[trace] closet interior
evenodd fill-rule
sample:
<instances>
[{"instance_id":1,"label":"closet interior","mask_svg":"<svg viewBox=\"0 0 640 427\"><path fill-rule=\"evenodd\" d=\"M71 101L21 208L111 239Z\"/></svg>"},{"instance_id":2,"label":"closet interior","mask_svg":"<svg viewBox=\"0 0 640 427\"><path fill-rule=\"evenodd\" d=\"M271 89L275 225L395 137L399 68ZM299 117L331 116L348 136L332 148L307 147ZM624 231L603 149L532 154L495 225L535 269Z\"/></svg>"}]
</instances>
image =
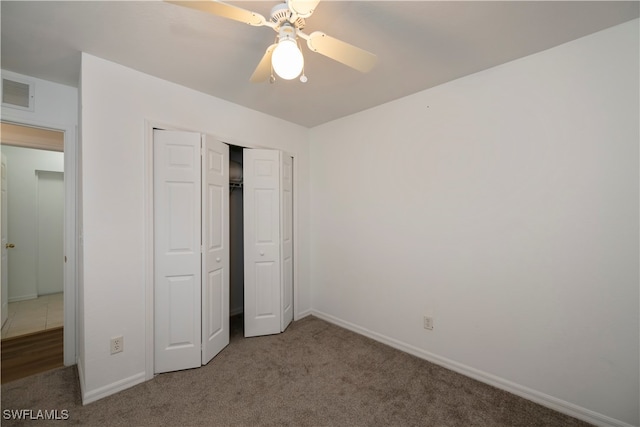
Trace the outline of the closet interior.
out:
<instances>
[{"instance_id":1,"label":"closet interior","mask_svg":"<svg viewBox=\"0 0 640 427\"><path fill-rule=\"evenodd\" d=\"M233 319L234 323L242 325L242 316L244 308L244 267L243 226L243 148L238 146L230 145L229 150L229 238L230 260L229 285L230 289L229 300L229 316Z\"/></svg>"}]
</instances>

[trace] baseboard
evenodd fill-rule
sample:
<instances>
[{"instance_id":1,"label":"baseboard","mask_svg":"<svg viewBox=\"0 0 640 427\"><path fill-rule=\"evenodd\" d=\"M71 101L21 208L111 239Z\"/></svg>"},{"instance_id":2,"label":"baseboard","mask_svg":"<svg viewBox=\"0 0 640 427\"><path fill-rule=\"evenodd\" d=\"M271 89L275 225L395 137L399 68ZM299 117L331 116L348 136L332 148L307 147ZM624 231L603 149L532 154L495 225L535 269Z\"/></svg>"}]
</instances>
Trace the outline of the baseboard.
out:
<instances>
[{"instance_id":1,"label":"baseboard","mask_svg":"<svg viewBox=\"0 0 640 427\"><path fill-rule=\"evenodd\" d=\"M137 374L113 383L88 392L85 390L83 377L81 378L81 382L82 404L85 405L94 402L98 400L146 381L146 375L144 371ZM78 364L79 373L82 367Z\"/></svg>"},{"instance_id":2,"label":"baseboard","mask_svg":"<svg viewBox=\"0 0 640 427\"><path fill-rule=\"evenodd\" d=\"M28 295L24 295L22 296L12 297L8 298L8 303L15 302L21 301L34 299L38 298L38 295L36 294L32 294Z\"/></svg>"},{"instance_id":3,"label":"baseboard","mask_svg":"<svg viewBox=\"0 0 640 427\"><path fill-rule=\"evenodd\" d=\"M302 312L296 313L294 313L294 320L300 320L303 318L313 314L313 313L312 309L309 309ZM320 317L319 315L318 317Z\"/></svg>"},{"instance_id":4,"label":"baseboard","mask_svg":"<svg viewBox=\"0 0 640 427\"><path fill-rule=\"evenodd\" d=\"M402 351L495 387L539 404L559 412L598 426L609 427L633 427L632 425L562 400L471 367L434 354L424 350L383 335L317 310L312 309L307 313L324 320Z\"/></svg>"}]
</instances>

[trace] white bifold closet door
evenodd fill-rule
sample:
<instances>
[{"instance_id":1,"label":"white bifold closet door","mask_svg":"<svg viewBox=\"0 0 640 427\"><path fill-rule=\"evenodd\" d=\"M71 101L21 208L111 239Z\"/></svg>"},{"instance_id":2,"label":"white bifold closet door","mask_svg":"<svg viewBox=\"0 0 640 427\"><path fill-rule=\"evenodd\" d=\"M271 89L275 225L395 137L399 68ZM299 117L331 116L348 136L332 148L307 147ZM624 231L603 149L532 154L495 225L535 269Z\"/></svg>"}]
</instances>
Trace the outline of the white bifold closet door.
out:
<instances>
[{"instance_id":1,"label":"white bifold closet door","mask_svg":"<svg viewBox=\"0 0 640 427\"><path fill-rule=\"evenodd\" d=\"M259 149L245 149L243 153L244 251L244 328L246 337L274 334L284 331L293 319L293 202L292 157L279 151Z\"/></svg>"},{"instance_id":2,"label":"white bifold closet door","mask_svg":"<svg viewBox=\"0 0 640 427\"><path fill-rule=\"evenodd\" d=\"M154 130L154 371L158 373L193 368L207 363L229 343L229 146L199 133ZM285 330L293 318L293 159L278 150L245 149L243 162L244 194L245 336L276 334Z\"/></svg>"},{"instance_id":3,"label":"white bifold closet door","mask_svg":"<svg viewBox=\"0 0 640 427\"><path fill-rule=\"evenodd\" d=\"M228 145L197 133L154 130L154 371L158 373L191 368L206 364L229 343L229 252L228 165Z\"/></svg>"}]
</instances>

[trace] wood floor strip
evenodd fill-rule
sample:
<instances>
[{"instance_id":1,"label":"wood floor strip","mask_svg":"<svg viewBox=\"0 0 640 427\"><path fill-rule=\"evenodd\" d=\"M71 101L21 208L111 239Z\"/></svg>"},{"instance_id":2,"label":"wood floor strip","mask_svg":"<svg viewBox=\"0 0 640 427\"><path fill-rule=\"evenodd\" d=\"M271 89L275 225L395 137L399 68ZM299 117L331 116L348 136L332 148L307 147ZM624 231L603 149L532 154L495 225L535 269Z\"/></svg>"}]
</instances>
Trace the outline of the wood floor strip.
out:
<instances>
[{"instance_id":1,"label":"wood floor strip","mask_svg":"<svg viewBox=\"0 0 640 427\"><path fill-rule=\"evenodd\" d=\"M1 340L1 383L5 383L35 374L63 366L63 328L61 327L31 334Z\"/></svg>"}]
</instances>

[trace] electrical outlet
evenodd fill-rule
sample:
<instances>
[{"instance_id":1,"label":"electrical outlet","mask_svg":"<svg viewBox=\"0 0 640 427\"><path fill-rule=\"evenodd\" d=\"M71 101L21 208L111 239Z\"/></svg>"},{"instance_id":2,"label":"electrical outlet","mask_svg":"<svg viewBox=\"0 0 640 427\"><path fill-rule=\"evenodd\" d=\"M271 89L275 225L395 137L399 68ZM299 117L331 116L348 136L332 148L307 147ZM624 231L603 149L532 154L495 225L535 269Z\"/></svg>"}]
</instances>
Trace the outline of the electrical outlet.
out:
<instances>
[{"instance_id":1,"label":"electrical outlet","mask_svg":"<svg viewBox=\"0 0 640 427\"><path fill-rule=\"evenodd\" d=\"M124 347L124 343L123 336L120 336L112 338L110 344L111 354L115 354L123 351Z\"/></svg>"},{"instance_id":2,"label":"electrical outlet","mask_svg":"<svg viewBox=\"0 0 640 427\"><path fill-rule=\"evenodd\" d=\"M433 317L428 316L424 316L423 321L423 323L424 329L431 330L435 329L434 328L434 322Z\"/></svg>"}]
</instances>

